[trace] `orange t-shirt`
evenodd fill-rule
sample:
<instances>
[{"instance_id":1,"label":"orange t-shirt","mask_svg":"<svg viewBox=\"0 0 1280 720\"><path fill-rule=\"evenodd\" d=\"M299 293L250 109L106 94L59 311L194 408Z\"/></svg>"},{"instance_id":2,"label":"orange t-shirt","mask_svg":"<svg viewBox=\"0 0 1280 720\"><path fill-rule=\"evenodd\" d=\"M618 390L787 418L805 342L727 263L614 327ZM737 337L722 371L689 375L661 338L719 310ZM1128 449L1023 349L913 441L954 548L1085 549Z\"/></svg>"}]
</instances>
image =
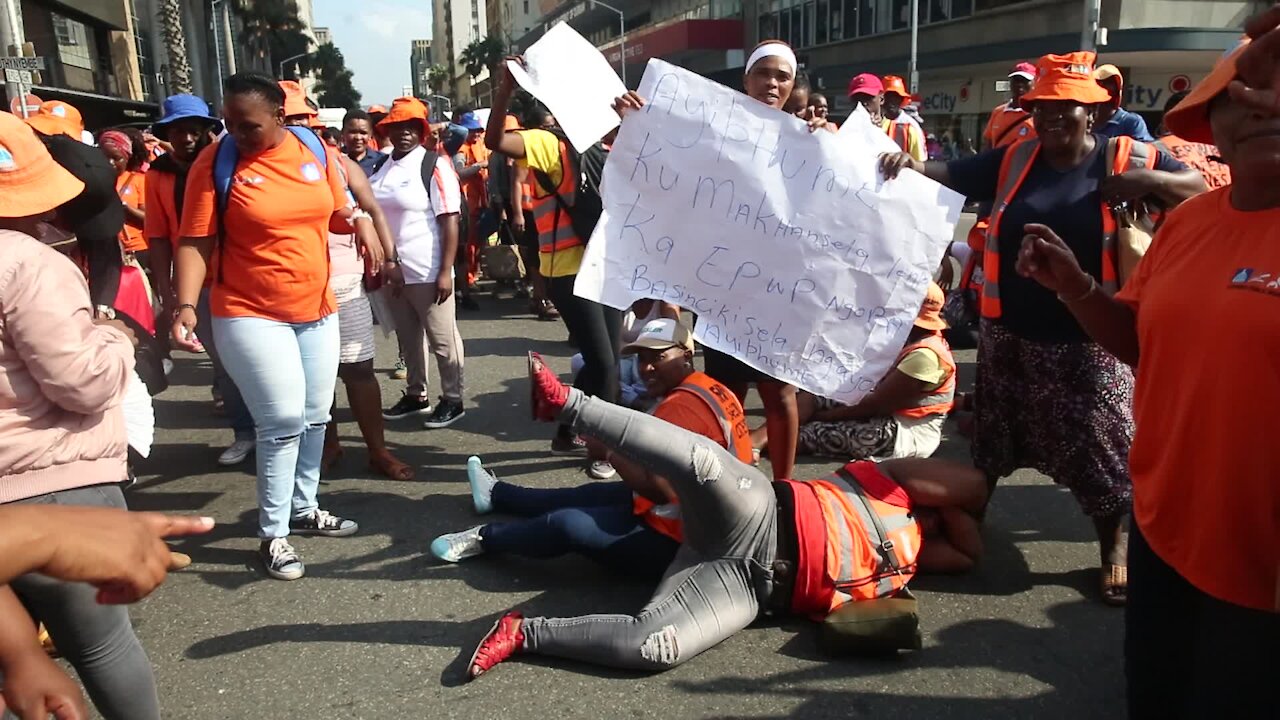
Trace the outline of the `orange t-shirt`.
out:
<instances>
[{"instance_id":1,"label":"orange t-shirt","mask_svg":"<svg viewBox=\"0 0 1280 720\"><path fill-rule=\"evenodd\" d=\"M148 239L168 240L175 248L179 237L180 220L177 216L175 197L176 175L153 168L146 173L145 193L147 212L143 232Z\"/></svg>"},{"instance_id":2,"label":"orange t-shirt","mask_svg":"<svg viewBox=\"0 0 1280 720\"><path fill-rule=\"evenodd\" d=\"M140 172L128 171L121 175L117 176L116 183L117 193L124 204L131 208L139 210L145 210L145 175ZM139 252L148 250L147 237L142 227L138 227L127 222L120 234L120 242L123 249L127 252Z\"/></svg>"},{"instance_id":3,"label":"orange t-shirt","mask_svg":"<svg viewBox=\"0 0 1280 720\"><path fill-rule=\"evenodd\" d=\"M1135 307L1140 351L1134 406L1136 433L1130 454L1135 520L1157 555L1197 588L1218 599L1259 610L1280 611L1280 447L1276 441L1274 399L1280 396L1280 378L1275 359L1280 356L1280 209L1244 213L1230 206L1230 187L1195 196L1171 212L1142 261L1117 297Z\"/></svg>"},{"instance_id":4,"label":"orange t-shirt","mask_svg":"<svg viewBox=\"0 0 1280 720\"><path fill-rule=\"evenodd\" d=\"M233 179L224 218L226 226L214 255L220 265L211 296L212 315L223 317L253 316L292 323L312 322L333 313L337 307L329 285L328 239L330 218L336 210L349 204L337 162L327 162L327 168L291 133L281 144L254 157L241 157ZM214 144L202 151L188 174L180 234L186 238L219 235L213 167L218 145Z\"/></svg>"},{"instance_id":5,"label":"orange t-shirt","mask_svg":"<svg viewBox=\"0 0 1280 720\"><path fill-rule=\"evenodd\" d=\"M983 137L988 147L993 148L1006 146L1022 139L1036 137L1036 132L1029 113L1019 108L1013 108L1007 102L993 109L983 132Z\"/></svg>"}]
</instances>

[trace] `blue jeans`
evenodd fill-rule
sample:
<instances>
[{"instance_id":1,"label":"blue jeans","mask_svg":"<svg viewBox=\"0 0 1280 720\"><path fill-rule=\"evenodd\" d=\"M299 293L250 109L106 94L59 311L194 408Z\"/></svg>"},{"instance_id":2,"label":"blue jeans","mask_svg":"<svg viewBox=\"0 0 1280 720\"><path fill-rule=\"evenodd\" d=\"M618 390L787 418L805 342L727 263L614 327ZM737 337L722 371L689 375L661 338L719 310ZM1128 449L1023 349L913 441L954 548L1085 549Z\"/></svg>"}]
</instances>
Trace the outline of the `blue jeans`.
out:
<instances>
[{"instance_id":1,"label":"blue jeans","mask_svg":"<svg viewBox=\"0 0 1280 720\"><path fill-rule=\"evenodd\" d=\"M526 520L488 524L480 532L485 551L543 558L577 552L619 572L646 578L660 578L674 557L680 544L653 529L633 513L632 494L621 482L593 483L571 488L545 489L525 488L499 481L494 488L492 497L495 511L525 516Z\"/></svg>"},{"instance_id":2,"label":"blue jeans","mask_svg":"<svg viewBox=\"0 0 1280 720\"><path fill-rule=\"evenodd\" d=\"M202 288L196 309L198 334L210 358L214 371L213 387L221 394L224 408L236 441L253 439L255 435L253 418L237 387L227 374L212 331L212 319L210 311L210 288Z\"/></svg>"},{"instance_id":3,"label":"blue jeans","mask_svg":"<svg viewBox=\"0 0 1280 720\"><path fill-rule=\"evenodd\" d=\"M212 318L213 330L225 367L242 394L256 425L259 520L259 537L266 539L288 536L290 517L299 517L317 510L317 495L324 438L334 394L339 358L339 326L336 314L314 322L294 324L254 317Z\"/></svg>"}]
</instances>

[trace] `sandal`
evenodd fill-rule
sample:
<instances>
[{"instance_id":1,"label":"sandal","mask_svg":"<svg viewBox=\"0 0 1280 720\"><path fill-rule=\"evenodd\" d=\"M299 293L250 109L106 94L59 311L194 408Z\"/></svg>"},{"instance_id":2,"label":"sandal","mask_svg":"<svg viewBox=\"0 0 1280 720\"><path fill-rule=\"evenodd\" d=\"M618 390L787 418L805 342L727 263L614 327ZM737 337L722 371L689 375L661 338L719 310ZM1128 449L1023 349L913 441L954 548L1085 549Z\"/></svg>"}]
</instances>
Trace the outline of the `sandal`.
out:
<instances>
[{"instance_id":1,"label":"sandal","mask_svg":"<svg viewBox=\"0 0 1280 720\"><path fill-rule=\"evenodd\" d=\"M539 320L544 321L552 321L560 319L560 314L549 300L535 301L536 308L535 311Z\"/></svg>"},{"instance_id":2,"label":"sandal","mask_svg":"<svg viewBox=\"0 0 1280 720\"><path fill-rule=\"evenodd\" d=\"M371 455L369 463L370 470L394 481L411 481L415 475L414 469L387 452L379 455Z\"/></svg>"},{"instance_id":3,"label":"sandal","mask_svg":"<svg viewBox=\"0 0 1280 720\"><path fill-rule=\"evenodd\" d=\"M1100 585L1103 603L1115 607L1121 607L1126 604L1127 596L1127 566L1111 564L1102 564Z\"/></svg>"},{"instance_id":4,"label":"sandal","mask_svg":"<svg viewBox=\"0 0 1280 720\"><path fill-rule=\"evenodd\" d=\"M321 469L322 473L327 473L331 471L339 465L342 459L344 452L340 446L333 446L324 448L321 464Z\"/></svg>"}]
</instances>

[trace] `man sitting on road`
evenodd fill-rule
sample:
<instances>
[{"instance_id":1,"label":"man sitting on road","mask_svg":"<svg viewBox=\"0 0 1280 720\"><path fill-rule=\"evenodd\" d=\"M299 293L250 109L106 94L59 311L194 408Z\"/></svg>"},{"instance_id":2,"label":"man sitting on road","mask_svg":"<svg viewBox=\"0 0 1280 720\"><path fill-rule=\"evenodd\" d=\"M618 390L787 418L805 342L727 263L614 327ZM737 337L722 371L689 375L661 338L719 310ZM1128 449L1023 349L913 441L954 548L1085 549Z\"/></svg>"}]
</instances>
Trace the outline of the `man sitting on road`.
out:
<instances>
[{"instance_id":1,"label":"man sitting on road","mask_svg":"<svg viewBox=\"0 0 1280 720\"><path fill-rule=\"evenodd\" d=\"M575 551L630 574L659 578L675 555L682 537L681 520L673 489L664 477L622 457L609 457L623 482L598 482L570 488L525 488L501 481L484 469L478 457L468 459L468 473L476 513L485 514L496 510L529 518L521 521L493 523L438 537L430 547L437 558L453 563L483 553L509 553L532 557L554 557ZM635 356L637 368L650 396L664 398L651 413L666 422L710 439L742 461L751 462L751 447L743 410L735 396L723 385L693 368L693 341L688 329L675 319L660 318L647 321L636 340L622 348L622 354ZM610 454L601 446L600 457Z\"/></svg>"}]
</instances>

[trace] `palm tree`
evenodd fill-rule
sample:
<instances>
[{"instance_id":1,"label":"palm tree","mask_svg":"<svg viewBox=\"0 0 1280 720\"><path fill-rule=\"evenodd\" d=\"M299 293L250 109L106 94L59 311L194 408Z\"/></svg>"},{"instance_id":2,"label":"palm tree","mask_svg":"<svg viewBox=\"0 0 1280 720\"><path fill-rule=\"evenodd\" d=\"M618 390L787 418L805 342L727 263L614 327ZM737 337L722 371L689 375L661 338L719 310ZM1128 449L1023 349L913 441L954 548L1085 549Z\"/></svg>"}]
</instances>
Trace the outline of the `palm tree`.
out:
<instances>
[{"instance_id":1,"label":"palm tree","mask_svg":"<svg viewBox=\"0 0 1280 720\"><path fill-rule=\"evenodd\" d=\"M171 94L192 92L191 68L188 57L183 29L181 4L179 0L160 0L159 12L167 58L167 76L168 92Z\"/></svg>"},{"instance_id":2,"label":"palm tree","mask_svg":"<svg viewBox=\"0 0 1280 720\"><path fill-rule=\"evenodd\" d=\"M491 35L481 39L475 40L464 48L459 58L465 66L468 73L472 78L478 77L485 69L494 67L507 55L507 44L500 35Z\"/></svg>"},{"instance_id":3,"label":"palm tree","mask_svg":"<svg viewBox=\"0 0 1280 720\"><path fill-rule=\"evenodd\" d=\"M431 66L428 70L428 83L434 92L442 92L448 84L450 79L448 70L442 65L437 64Z\"/></svg>"},{"instance_id":4,"label":"palm tree","mask_svg":"<svg viewBox=\"0 0 1280 720\"><path fill-rule=\"evenodd\" d=\"M249 62L258 70L274 75L276 62L310 51L311 40L305 33L306 27L301 18L296 0L238 0L234 8L243 28L240 38L245 46ZM311 63L309 58L299 58L298 64L303 71L310 69Z\"/></svg>"},{"instance_id":5,"label":"palm tree","mask_svg":"<svg viewBox=\"0 0 1280 720\"><path fill-rule=\"evenodd\" d=\"M319 46L313 55L313 64L319 76L315 89L319 103L325 107L340 107L350 109L360 106L361 94L354 88L353 73L345 66L345 59L340 50L330 43Z\"/></svg>"}]
</instances>

